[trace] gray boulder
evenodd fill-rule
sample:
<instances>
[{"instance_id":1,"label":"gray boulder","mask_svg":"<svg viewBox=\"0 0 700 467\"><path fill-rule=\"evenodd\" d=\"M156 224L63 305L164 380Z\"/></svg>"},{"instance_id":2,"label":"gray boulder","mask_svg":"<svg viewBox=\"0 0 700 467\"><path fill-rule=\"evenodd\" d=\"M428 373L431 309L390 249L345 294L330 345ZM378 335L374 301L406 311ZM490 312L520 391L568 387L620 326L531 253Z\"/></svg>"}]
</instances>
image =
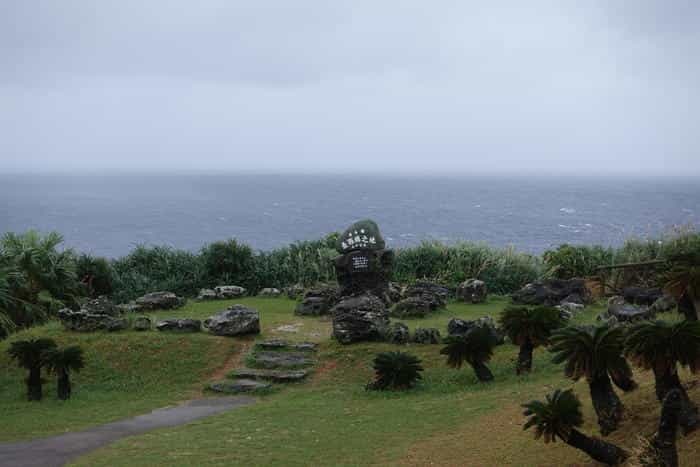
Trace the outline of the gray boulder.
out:
<instances>
[{"instance_id":1,"label":"gray boulder","mask_svg":"<svg viewBox=\"0 0 700 467\"><path fill-rule=\"evenodd\" d=\"M613 318L620 323L625 323L651 319L654 317L654 313L649 307L631 304L626 302L624 298L619 296L609 298L607 311L598 318L605 320Z\"/></svg>"},{"instance_id":2,"label":"gray boulder","mask_svg":"<svg viewBox=\"0 0 700 467\"><path fill-rule=\"evenodd\" d=\"M171 292L162 291L160 292L156 292L150 293L136 299L135 304L139 306L141 311L146 310L161 310L176 309L184 306L186 300L182 297L178 296Z\"/></svg>"},{"instance_id":3,"label":"gray boulder","mask_svg":"<svg viewBox=\"0 0 700 467\"><path fill-rule=\"evenodd\" d=\"M260 368L271 369L282 368L286 369L306 367L314 364L314 360L310 357L308 352L272 351L256 351L252 357L250 362L254 366Z\"/></svg>"},{"instance_id":4,"label":"gray boulder","mask_svg":"<svg viewBox=\"0 0 700 467\"><path fill-rule=\"evenodd\" d=\"M133 329L137 331L147 331L152 329L152 323L151 319L145 316L138 316L133 322Z\"/></svg>"},{"instance_id":5,"label":"gray boulder","mask_svg":"<svg viewBox=\"0 0 700 467\"><path fill-rule=\"evenodd\" d=\"M393 282L389 282L387 288L386 294L388 298L391 303L396 303L401 300L402 291L398 284Z\"/></svg>"},{"instance_id":6,"label":"gray boulder","mask_svg":"<svg viewBox=\"0 0 700 467\"><path fill-rule=\"evenodd\" d=\"M296 285L291 286L284 289L284 293L286 294L289 299L296 300L303 296L305 291L304 287L300 284L296 284Z\"/></svg>"},{"instance_id":7,"label":"gray boulder","mask_svg":"<svg viewBox=\"0 0 700 467\"><path fill-rule=\"evenodd\" d=\"M236 304L223 311L216 314L205 320L204 325L210 333L223 336L233 336L251 334L260 334L260 323L259 314L257 310Z\"/></svg>"},{"instance_id":8,"label":"gray boulder","mask_svg":"<svg viewBox=\"0 0 700 467\"><path fill-rule=\"evenodd\" d=\"M442 285L426 281L418 281L413 284L405 288L402 294L403 297L422 296L426 295L431 296L435 296L437 301L441 303L440 307L444 305L451 295L450 289Z\"/></svg>"},{"instance_id":9,"label":"gray boulder","mask_svg":"<svg viewBox=\"0 0 700 467\"><path fill-rule=\"evenodd\" d=\"M576 315L582 312L586 307L582 304L571 302L562 302L561 305L557 305L556 307L560 312L560 316L566 320L568 320L572 318Z\"/></svg>"},{"instance_id":10,"label":"gray boulder","mask_svg":"<svg viewBox=\"0 0 700 467\"><path fill-rule=\"evenodd\" d=\"M138 305L133 301L132 301L128 303L124 303L117 305L117 308L121 314L125 314L141 312L145 310L139 305Z\"/></svg>"},{"instance_id":11,"label":"gray boulder","mask_svg":"<svg viewBox=\"0 0 700 467\"><path fill-rule=\"evenodd\" d=\"M279 297L281 295L281 291L279 289L275 288L264 288L259 292L258 296L262 297L273 298Z\"/></svg>"},{"instance_id":12,"label":"gray boulder","mask_svg":"<svg viewBox=\"0 0 700 467\"><path fill-rule=\"evenodd\" d=\"M166 331L189 332L199 332L201 329L201 321L194 319L186 319L168 319L160 321L156 324L156 329L159 331Z\"/></svg>"},{"instance_id":13,"label":"gray boulder","mask_svg":"<svg viewBox=\"0 0 700 467\"><path fill-rule=\"evenodd\" d=\"M487 298L487 286L483 281L476 279L470 279L460 284L456 291L457 299L467 303L471 303L476 304L485 302Z\"/></svg>"},{"instance_id":14,"label":"gray boulder","mask_svg":"<svg viewBox=\"0 0 700 467\"><path fill-rule=\"evenodd\" d=\"M278 339L272 339L256 343L256 348L264 350L286 350L303 351L312 352L317 350L318 344L311 342L294 342Z\"/></svg>"},{"instance_id":15,"label":"gray boulder","mask_svg":"<svg viewBox=\"0 0 700 467\"><path fill-rule=\"evenodd\" d=\"M323 285L312 288L305 292L302 301L295 307L295 314L303 316L318 316L328 314L334 306L338 303L339 297L339 290L337 286L327 285Z\"/></svg>"},{"instance_id":16,"label":"gray boulder","mask_svg":"<svg viewBox=\"0 0 700 467\"><path fill-rule=\"evenodd\" d=\"M449 321L447 326L448 336L464 336L472 329L476 327L484 327L488 329L497 345L502 345L505 341L505 334L501 329L497 327L492 317L488 316L484 316L475 320L465 320L457 318L453 318Z\"/></svg>"},{"instance_id":17,"label":"gray boulder","mask_svg":"<svg viewBox=\"0 0 700 467\"><path fill-rule=\"evenodd\" d=\"M563 301L571 302L573 299L585 303L589 303L593 300L591 294L586 286L584 279L572 279L568 280L554 279L539 281L528 284L518 291L514 292L511 297L514 303L526 305L537 305L554 306L559 305ZM573 294L580 298L571 297Z\"/></svg>"},{"instance_id":18,"label":"gray boulder","mask_svg":"<svg viewBox=\"0 0 700 467\"><path fill-rule=\"evenodd\" d=\"M121 310L111 301L107 297L102 296L95 299L89 300L82 305L80 309L87 313L92 314L114 316L121 316Z\"/></svg>"},{"instance_id":19,"label":"gray boulder","mask_svg":"<svg viewBox=\"0 0 700 467\"><path fill-rule=\"evenodd\" d=\"M438 303L434 300L432 295L424 295L420 296L412 296L401 300L392 307L390 314L392 317L401 318L423 318L438 308Z\"/></svg>"},{"instance_id":20,"label":"gray boulder","mask_svg":"<svg viewBox=\"0 0 700 467\"><path fill-rule=\"evenodd\" d=\"M414 334L413 338L413 342L421 344L437 344L441 342L441 336L439 330L434 328L416 328Z\"/></svg>"},{"instance_id":21,"label":"gray boulder","mask_svg":"<svg viewBox=\"0 0 700 467\"><path fill-rule=\"evenodd\" d=\"M233 285L227 285L223 286L217 286L214 290L218 299L225 299L238 298L246 295L247 291L244 287Z\"/></svg>"},{"instance_id":22,"label":"gray boulder","mask_svg":"<svg viewBox=\"0 0 700 467\"><path fill-rule=\"evenodd\" d=\"M678 303L674 297L669 295L664 295L657 299L650 307L650 311L654 313L662 313L674 310L678 305Z\"/></svg>"},{"instance_id":23,"label":"gray boulder","mask_svg":"<svg viewBox=\"0 0 700 467\"><path fill-rule=\"evenodd\" d=\"M333 320L332 325L333 329L332 334L334 338L344 345L360 341L381 340L389 324L388 312L382 300L371 294L364 294L345 298L332 308Z\"/></svg>"},{"instance_id":24,"label":"gray boulder","mask_svg":"<svg viewBox=\"0 0 700 467\"><path fill-rule=\"evenodd\" d=\"M664 295L662 290L657 288L627 287L622 290L622 295L627 303L643 306L650 306Z\"/></svg>"},{"instance_id":25,"label":"gray boulder","mask_svg":"<svg viewBox=\"0 0 700 467\"><path fill-rule=\"evenodd\" d=\"M302 380L308 376L309 371L303 369L291 370L257 369L259 368L243 368L234 370L229 377L257 380L264 380L276 383L284 383L297 382Z\"/></svg>"},{"instance_id":26,"label":"gray boulder","mask_svg":"<svg viewBox=\"0 0 700 467\"><path fill-rule=\"evenodd\" d=\"M205 301L216 300L218 297L214 289L200 289L200 290L196 299L199 301Z\"/></svg>"},{"instance_id":27,"label":"gray boulder","mask_svg":"<svg viewBox=\"0 0 700 467\"><path fill-rule=\"evenodd\" d=\"M395 322L390 325L387 329L385 333L385 340L390 343L395 344L405 344L409 342L410 338L409 328L403 323Z\"/></svg>"},{"instance_id":28,"label":"gray boulder","mask_svg":"<svg viewBox=\"0 0 700 467\"><path fill-rule=\"evenodd\" d=\"M114 304L104 297L86 302L79 311L74 311L68 308L65 308L58 311L58 317L65 329L77 332L86 332L105 331L112 332L127 329L129 324L127 319L120 317L119 309Z\"/></svg>"}]
</instances>

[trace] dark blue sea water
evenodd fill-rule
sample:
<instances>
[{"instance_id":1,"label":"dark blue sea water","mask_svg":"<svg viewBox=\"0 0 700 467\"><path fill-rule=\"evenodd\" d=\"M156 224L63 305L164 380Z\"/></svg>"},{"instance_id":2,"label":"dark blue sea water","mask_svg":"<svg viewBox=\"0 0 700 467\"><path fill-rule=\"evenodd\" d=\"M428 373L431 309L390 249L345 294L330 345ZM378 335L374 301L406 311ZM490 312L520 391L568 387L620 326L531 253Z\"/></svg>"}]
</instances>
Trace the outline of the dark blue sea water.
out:
<instances>
[{"instance_id":1,"label":"dark blue sea water","mask_svg":"<svg viewBox=\"0 0 700 467\"><path fill-rule=\"evenodd\" d=\"M195 251L209 241L235 237L258 249L268 250L297 240L314 239L332 231L341 230L354 220L368 217L377 220L391 247L411 245L428 238L451 242L462 240L485 242L494 246L512 245L521 250L536 253L563 243L618 245L629 236L654 236L680 226L700 227L700 179L530 178L468 177L421 177L258 175L125 175L0 175L0 231L55 230L63 234L67 245L82 251L113 257L125 254L137 244L164 244Z\"/></svg>"}]
</instances>

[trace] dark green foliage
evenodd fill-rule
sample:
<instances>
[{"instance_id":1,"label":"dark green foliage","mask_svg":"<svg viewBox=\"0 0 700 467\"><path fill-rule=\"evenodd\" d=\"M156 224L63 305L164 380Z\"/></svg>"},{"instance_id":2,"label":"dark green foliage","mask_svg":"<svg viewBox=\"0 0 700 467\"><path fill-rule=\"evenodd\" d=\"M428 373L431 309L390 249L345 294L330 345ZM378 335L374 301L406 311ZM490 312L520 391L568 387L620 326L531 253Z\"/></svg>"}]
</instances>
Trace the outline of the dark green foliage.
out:
<instances>
[{"instance_id":1,"label":"dark green foliage","mask_svg":"<svg viewBox=\"0 0 700 467\"><path fill-rule=\"evenodd\" d=\"M496 339L492 332L485 326L475 326L462 336L451 336L445 339L446 345L439 353L447 356L447 365L453 368L461 368L466 361L474 370L477 377L480 381L489 381L493 380L493 375L486 365L493 355L493 350L496 344Z\"/></svg>"},{"instance_id":2,"label":"dark green foliage","mask_svg":"<svg viewBox=\"0 0 700 467\"><path fill-rule=\"evenodd\" d=\"M565 441L569 438L573 429L582 426L583 420L580 401L571 389L563 391L558 389L546 396L545 402L533 401L523 405L525 409L524 414L528 419L524 425L524 430L534 427L535 431L535 439L543 439L545 443L555 442L557 437Z\"/></svg>"},{"instance_id":3,"label":"dark green foliage","mask_svg":"<svg viewBox=\"0 0 700 467\"><path fill-rule=\"evenodd\" d=\"M622 355L624 339L623 328L605 324L596 326L570 326L556 331L552 334L550 351L554 353L553 362L558 363L565 363L565 375L574 380L585 377L589 385L592 401L597 414L601 431L605 436L617 428L623 412L623 406L612 386L611 381L622 390L629 391L636 388L636 384L633 380L630 366Z\"/></svg>"},{"instance_id":4,"label":"dark green foliage","mask_svg":"<svg viewBox=\"0 0 700 467\"><path fill-rule=\"evenodd\" d=\"M48 370L57 376L57 395L59 399L66 400L70 398L71 394L70 372L79 372L84 366L83 350L78 346L70 346L65 348L48 350L45 357L45 363Z\"/></svg>"},{"instance_id":5,"label":"dark green foliage","mask_svg":"<svg viewBox=\"0 0 700 467\"><path fill-rule=\"evenodd\" d=\"M520 347L520 352L516 369L517 374L531 371L533 350L542 345L548 345L550 336L553 331L563 326L565 322L556 308L548 307L507 306L500 317L500 325L512 342Z\"/></svg>"},{"instance_id":6,"label":"dark green foliage","mask_svg":"<svg viewBox=\"0 0 700 467\"><path fill-rule=\"evenodd\" d=\"M78 281L84 286L87 297L95 298L101 296L108 296L112 294L113 288L113 272L110 262L104 258L94 257L88 254L81 254L76 261L76 274Z\"/></svg>"},{"instance_id":7,"label":"dark green foliage","mask_svg":"<svg viewBox=\"0 0 700 467\"><path fill-rule=\"evenodd\" d=\"M696 321L700 318L700 241L696 247L685 252L673 255L669 259L671 266L664 276L666 290L672 294L679 300L685 295L689 302L692 303L695 313L689 312L685 318Z\"/></svg>"},{"instance_id":8,"label":"dark green foliage","mask_svg":"<svg viewBox=\"0 0 700 467\"><path fill-rule=\"evenodd\" d=\"M8 350L10 357L16 360L19 366L28 370L29 374L25 381L27 386L27 397L29 401L37 401L42 399L42 388L41 369L46 363L48 352L56 347L55 342L51 339L44 338L14 341L12 342Z\"/></svg>"},{"instance_id":9,"label":"dark green foliage","mask_svg":"<svg viewBox=\"0 0 700 467\"><path fill-rule=\"evenodd\" d=\"M2 326L5 334L11 328L26 327L43 322L53 313L62 307L76 305L82 292L75 275L75 256L71 250L58 250L59 246L62 242L62 237L54 232L42 235L34 231L29 231L23 234L6 233L0 241L0 287L5 298L0 298L0 314L5 317L1 320L7 324ZM10 320L13 324L8 326Z\"/></svg>"},{"instance_id":10,"label":"dark green foliage","mask_svg":"<svg viewBox=\"0 0 700 467\"><path fill-rule=\"evenodd\" d=\"M673 390L677 390L682 394L683 404L680 423L686 433L700 427L700 417L698 409L688 396L678 376L677 364L688 367L692 373L700 372L700 322L684 320L676 323L670 323L662 321L652 321L638 323L631 328L625 342L625 352L635 364L654 373L657 399L661 402Z\"/></svg>"},{"instance_id":11,"label":"dark green foliage","mask_svg":"<svg viewBox=\"0 0 700 467\"><path fill-rule=\"evenodd\" d=\"M130 254L112 262L112 266L114 274L113 280L114 292L112 298L117 303L128 301L148 293L158 291L170 291L179 295L194 296L203 285L203 273L200 257L192 253L167 247L147 247L142 245L136 247Z\"/></svg>"},{"instance_id":12,"label":"dark green foliage","mask_svg":"<svg viewBox=\"0 0 700 467\"><path fill-rule=\"evenodd\" d=\"M375 380L367 385L367 389L380 390L400 390L407 389L414 386L421 377L422 368L420 359L408 353L397 351L385 352L378 354L374 360L373 365L375 372Z\"/></svg>"},{"instance_id":13,"label":"dark green foliage","mask_svg":"<svg viewBox=\"0 0 700 467\"><path fill-rule=\"evenodd\" d=\"M255 280L255 265L252 248L233 239L224 241L214 242L202 248L200 255L206 285L210 287L221 285L239 285L247 288L253 292L257 290L258 285Z\"/></svg>"},{"instance_id":14,"label":"dark green foliage","mask_svg":"<svg viewBox=\"0 0 700 467\"><path fill-rule=\"evenodd\" d=\"M544 439L545 443L554 442L559 438L571 446L581 450L597 461L610 465L617 465L623 462L629 456L626 452L617 446L595 438L590 438L577 430L583 423L583 419L580 402L574 393L570 390L557 390L546 396L545 401L532 401L523 405L525 409L524 416L528 417L524 426L524 430L534 427L535 433L535 439Z\"/></svg>"},{"instance_id":15,"label":"dark green foliage","mask_svg":"<svg viewBox=\"0 0 700 467\"><path fill-rule=\"evenodd\" d=\"M607 265L612 264L614 252L611 248L604 248L600 246L576 246L567 244L563 244L555 250L548 250L543 255L546 276L561 279L581 278L595 275L597 266Z\"/></svg>"}]
</instances>

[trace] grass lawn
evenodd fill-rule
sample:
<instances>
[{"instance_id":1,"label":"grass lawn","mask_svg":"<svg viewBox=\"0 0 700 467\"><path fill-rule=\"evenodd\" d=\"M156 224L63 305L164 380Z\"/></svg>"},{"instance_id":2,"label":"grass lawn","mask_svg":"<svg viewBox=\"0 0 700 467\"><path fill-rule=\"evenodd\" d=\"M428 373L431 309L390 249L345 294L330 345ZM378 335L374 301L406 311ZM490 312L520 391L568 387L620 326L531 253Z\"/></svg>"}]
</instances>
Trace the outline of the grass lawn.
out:
<instances>
[{"instance_id":1,"label":"grass lawn","mask_svg":"<svg viewBox=\"0 0 700 467\"><path fill-rule=\"evenodd\" d=\"M543 348L536 351L533 374L518 378L513 370L518 349L510 344L498 347L490 366L497 380L490 384L479 384L468 366L458 371L446 367L438 345L410 344L401 348L420 356L426 369L420 386L404 393L365 392L364 385L372 378L371 361L376 352L398 348L385 343L365 343L342 346L330 340L330 320L326 318L303 318L292 315L294 304L289 300L249 298L237 301L261 310L264 338L273 337L320 342L319 362L311 379L260 397L257 404L174 428L160 430L120 441L79 459L74 465L94 466L221 465L416 465L531 466L591 465L585 455L561 443L547 446L522 430L522 403L540 397L555 388L572 386ZM45 388L45 401L30 404L23 399L22 375L4 356L7 343L1 343L0 368L5 369L0 377L0 411L3 415L0 440L17 439L81 428L136 414L199 394L205 382L222 374L222 370L241 360L240 352L251 345L250 340L217 338L206 334L176 335L155 332L81 335L63 332L55 323L33 330L32 334L49 335L62 342L79 342L88 352L88 367L75 378L75 398L63 403L55 400L53 383ZM638 373L639 391L621 396L627 408L627 419L610 438L630 449L636 447L636 437L653 433L660 408L654 397L652 376ZM487 314L497 316L507 302L497 297L482 305L453 304L427 319L402 320L411 327L437 327L444 334L450 317L476 318ZM206 317L230 302L193 303L175 312L156 312L157 317ZM697 459L698 433L680 440L681 465L700 465ZM572 385L584 404L587 433L598 433L585 382ZM593 319L601 307L592 307L576 319L582 323ZM700 402L700 387L690 389L691 397ZM684 382L694 378L683 373Z\"/></svg>"}]
</instances>

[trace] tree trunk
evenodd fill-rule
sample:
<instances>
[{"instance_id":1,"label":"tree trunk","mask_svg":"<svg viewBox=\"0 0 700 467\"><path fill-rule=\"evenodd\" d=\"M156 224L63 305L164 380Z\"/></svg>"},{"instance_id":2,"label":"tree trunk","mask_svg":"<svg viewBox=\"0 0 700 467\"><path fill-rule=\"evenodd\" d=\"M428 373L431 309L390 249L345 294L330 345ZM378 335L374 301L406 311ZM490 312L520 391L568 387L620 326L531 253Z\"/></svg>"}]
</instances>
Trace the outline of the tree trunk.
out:
<instances>
[{"instance_id":1,"label":"tree trunk","mask_svg":"<svg viewBox=\"0 0 700 467\"><path fill-rule=\"evenodd\" d=\"M42 387L41 370L40 366L30 368L28 377L26 381L27 387L27 397L29 401L40 401L42 398Z\"/></svg>"},{"instance_id":2,"label":"tree trunk","mask_svg":"<svg viewBox=\"0 0 700 467\"><path fill-rule=\"evenodd\" d=\"M696 321L699 319L700 311L700 301L691 296L690 292L686 291L681 297L678 303L678 311L685 316L685 319L691 321Z\"/></svg>"},{"instance_id":3,"label":"tree trunk","mask_svg":"<svg viewBox=\"0 0 700 467\"><path fill-rule=\"evenodd\" d=\"M654 368L656 396L659 401L663 402L669 392L675 389L681 393L682 405L680 416L680 424L685 435L700 427L700 417L697 406L691 401L685 389L682 385L678 376L676 368L674 367L667 371L660 371Z\"/></svg>"},{"instance_id":4,"label":"tree trunk","mask_svg":"<svg viewBox=\"0 0 700 467\"><path fill-rule=\"evenodd\" d=\"M610 465L618 465L625 461L628 457L628 453L619 447L615 445L596 438L589 437L583 434L574 428L566 441L570 445L586 453L594 460Z\"/></svg>"},{"instance_id":5,"label":"tree trunk","mask_svg":"<svg viewBox=\"0 0 700 467\"><path fill-rule=\"evenodd\" d=\"M652 445L658 454L658 458L662 461L664 466L669 467L678 467L678 456L676 446L676 435L680 420L680 416L683 404L683 394L677 389L673 389L668 394L664 400L657 434L653 440Z\"/></svg>"},{"instance_id":6,"label":"tree trunk","mask_svg":"<svg viewBox=\"0 0 700 467\"><path fill-rule=\"evenodd\" d=\"M598 422L602 435L606 436L617 429L619 421L622 417L623 410L623 406L619 398L613 388L609 377L606 373L605 375L597 377L589 381L589 388L594 408L598 416Z\"/></svg>"},{"instance_id":7,"label":"tree trunk","mask_svg":"<svg viewBox=\"0 0 700 467\"><path fill-rule=\"evenodd\" d=\"M519 375L524 373L528 373L531 371L532 367L533 354L534 346L529 338L526 338L520 346L516 369L516 373Z\"/></svg>"},{"instance_id":8,"label":"tree trunk","mask_svg":"<svg viewBox=\"0 0 700 467\"><path fill-rule=\"evenodd\" d=\"M485 364L480 362L476 362L471 364L472 367L479 381L484 382L489 382L493 380L494 376L490 370Z\"/></svg>"},{"instance_id":9,"label":"tree trunk","mask_svg":"<svg viewBox=\"0 0 700 467\"><path fill-rule=\"evenodd\" d=\"M57 382L57 395L60 400L66 400L70 398L71 394L71 385L70 381L69 374L66 370L60 370L58 375Z\"/></svg>"},{"instance_id":10,"label":"tree trunk","mask_svg":"<svg viewBox=\"0 0 700 467\"><path fill-rule=\"evenodd\" d=\"M629 392L635 390L637 387L637 383L633 379L631 375L619 374L612 374L611 377L614 385L625 392Z\"/></svg>"}]
</instances>

